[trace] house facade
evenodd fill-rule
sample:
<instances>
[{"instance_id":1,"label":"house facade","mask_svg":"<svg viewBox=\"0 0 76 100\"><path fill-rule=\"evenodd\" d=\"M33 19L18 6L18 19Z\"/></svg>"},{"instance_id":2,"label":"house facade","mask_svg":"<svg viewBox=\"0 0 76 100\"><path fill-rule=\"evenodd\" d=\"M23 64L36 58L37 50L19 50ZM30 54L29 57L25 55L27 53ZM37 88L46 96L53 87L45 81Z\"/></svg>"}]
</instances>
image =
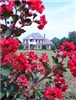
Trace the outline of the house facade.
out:
<instances>
[{"instance_id":1,"label":"house facade","mask_svg":"<svg viewBox=\"0 0 76 100\"><path fill-rule=\"evenodd\" d=\"M33 33L27 36L23 39L23 43L25 50L26 48L29 49L42 49L42 45L45 44L47 49L51 49L51 45L53 44L49 39L45 37L45 33L43 37L41 34L37 33Z\"/></svg>"}]
</instances>

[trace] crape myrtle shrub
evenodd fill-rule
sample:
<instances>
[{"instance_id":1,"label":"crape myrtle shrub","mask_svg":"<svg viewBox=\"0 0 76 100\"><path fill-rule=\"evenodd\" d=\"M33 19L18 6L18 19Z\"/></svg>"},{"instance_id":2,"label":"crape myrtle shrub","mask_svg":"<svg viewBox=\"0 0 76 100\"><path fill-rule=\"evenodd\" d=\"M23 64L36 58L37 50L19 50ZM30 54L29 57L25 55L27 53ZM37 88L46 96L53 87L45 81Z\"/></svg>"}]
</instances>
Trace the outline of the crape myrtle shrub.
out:
<instances>
[{"instance_id":1,"label":"crape myrtle shrub","mask_svg":"<svg viewBox=\"0 0 76 100\"><path fill-rule=\"evenodd\" d=\"M58 99L60 100L62 97L62 93L65 92L68 87L64 78L64 72L68 72L66 71L67 67L71 72L74 77L76 77L76 46L71 42L66 42L61 45L59 50L55 50L56 56L52 56L52 58L54 61L54 66L49 65L49 59L46 53L42 53L42 54L40 57L32 51L31 51L24 53L17 54L16 51L18 50L19 46L20 45L18 40L15 39L15 37L19 36L27 30L24 30L23 27L25 26L29 26L33 24L31 23L35 23L38 24L37 28L42 30L47 23L45 16L46 15L42 15L42 13L45 8L41 0L0 0L0 20L4 22L0 25L0 61L1 65L0 72L0 80L1 84L0 99L3 100L46 100L54 100ZM67 59L68 58L67 64L65 67L65 63L64 60ZM40 17L41 18L37 19L37 15L38 17L40 13ZM49 79L48 80L42 83L45 79Z\"/></svg>"}]
</instances>

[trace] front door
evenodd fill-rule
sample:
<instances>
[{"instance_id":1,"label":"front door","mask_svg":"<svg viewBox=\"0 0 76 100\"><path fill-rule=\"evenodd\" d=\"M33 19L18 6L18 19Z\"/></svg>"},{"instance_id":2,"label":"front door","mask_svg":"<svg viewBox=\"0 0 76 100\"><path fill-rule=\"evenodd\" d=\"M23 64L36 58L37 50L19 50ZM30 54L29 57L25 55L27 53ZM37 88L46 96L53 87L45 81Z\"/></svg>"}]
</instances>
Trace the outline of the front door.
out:
<instances>
[{"instance_id":1,"label":"front door","mask_svg":"<svg viewBox=\"0 0 76 100\"><path fill-rule=\"evenodd\" d=\"M30 49L33 50L34 50L34 48L33 44L30 44Z\"/></svg>"}]
</instances>

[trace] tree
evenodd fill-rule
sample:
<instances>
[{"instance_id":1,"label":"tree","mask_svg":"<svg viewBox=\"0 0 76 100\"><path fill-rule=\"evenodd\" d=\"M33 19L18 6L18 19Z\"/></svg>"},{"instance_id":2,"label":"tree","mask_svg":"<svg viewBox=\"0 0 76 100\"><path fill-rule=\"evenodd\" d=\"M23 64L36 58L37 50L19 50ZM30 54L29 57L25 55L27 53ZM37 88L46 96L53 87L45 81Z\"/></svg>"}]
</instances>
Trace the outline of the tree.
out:
<instances>
[{"instance_id":1,"label":"tree","mask_svg":"<svg viewBox=\"0 0 76 100\"><path fill-rule=\"evenodd\" d=\"M56 37L55 37L51 40L55 45L57 49L58 49L60 45L60 40Z\"/></svg>"},{"instance_id":2,"label":"tree","mask_svg":"<svg viewBox=\"0 0 76 100\"><path fill-rule=\"evenodd\" d=\"M68 41L71 42L73 42L76 46L76 31L72 31L74 32L69 32L68 37Z\"/></svg>"},{"instance_id":3,"label":"tree","mask_svg":"<svg viewBox=\"0 0 76 100\"><path fill-rule=\"evenodd\" d=\"M61 46L64 42L68 41L68 38L64 37L60 39L60 44Z\"/></svg>"},{"instance_id":4,"label":"tree","mask_svg":"<svg viewBox=\"0 0 76 100\"><path fill-rule=\"evenodd\" d=\"M56 46L54 44L51 46L51 50L56 50Z\"/></svg>"}]
</instances>

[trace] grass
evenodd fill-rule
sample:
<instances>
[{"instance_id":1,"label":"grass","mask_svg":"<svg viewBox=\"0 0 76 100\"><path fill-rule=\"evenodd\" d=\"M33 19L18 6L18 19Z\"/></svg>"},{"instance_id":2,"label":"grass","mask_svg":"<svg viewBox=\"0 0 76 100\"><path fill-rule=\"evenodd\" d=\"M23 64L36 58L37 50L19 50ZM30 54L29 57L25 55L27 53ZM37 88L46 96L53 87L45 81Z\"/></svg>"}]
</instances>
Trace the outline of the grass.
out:
<instances>
[{"instance_id":1,"label":"grass","mask_svg":"<svg viewBox=\"0 0 76 100\"><path fill-rule=\"evenodd\" d=\"M74 78L71 74L68 68L67 72L66 72L64 77L66 81L69 86L68 90L63 94L64 97L62 98L65 98L61 100L76 100L76 84L71 84L69 83L75 80L73 80ZM48 50L32 50L37 54L38 54L39 57L42 53L44 53L45 51L48 56L50 60L50 63L51 67L52 67L54 63L53 64L52 56L55 56L56 54L52 52L54 51ZM21 52L26 52L28 50L18 50L17 53L19 54ZM67 65L67 60L65 60L65 62ZM65 65L65 66L66 66L66 65Z\"/></svg>"}]
</instances>

